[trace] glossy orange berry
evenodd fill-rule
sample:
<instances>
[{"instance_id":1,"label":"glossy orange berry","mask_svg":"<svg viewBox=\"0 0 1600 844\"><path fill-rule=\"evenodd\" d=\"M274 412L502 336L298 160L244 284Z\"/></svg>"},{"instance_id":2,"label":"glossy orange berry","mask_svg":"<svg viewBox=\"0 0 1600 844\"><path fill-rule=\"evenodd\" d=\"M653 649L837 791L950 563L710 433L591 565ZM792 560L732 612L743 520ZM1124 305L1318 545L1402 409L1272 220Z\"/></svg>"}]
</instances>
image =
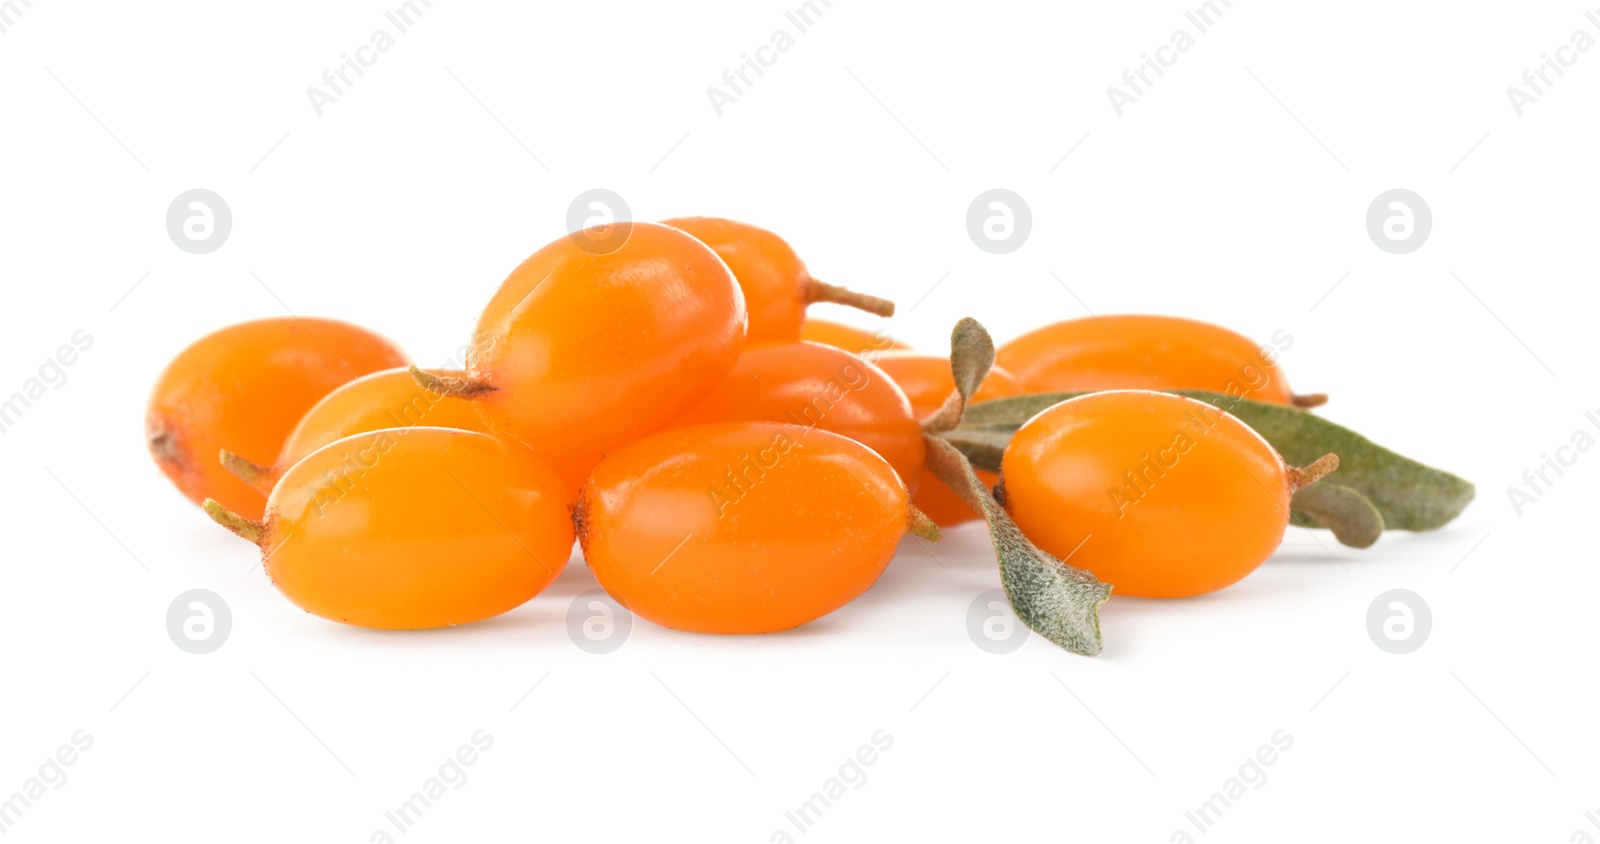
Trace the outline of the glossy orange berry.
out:
<instances>
[{"instance_id":1,"label":"glossy orange berry","mask_svg":"<svg viewBox=\"0 0 1600 844\"><path fill-rule=\"evenodd\" d=\"M891 464L913 490L921 478L925 459L922 430L904 394L881 368L840 349L811 343L799 342L761 346L747 350L725 380L674 424L681 426L717 422L777 422L815 427L848 437L873 449Z\"/></svg>"},{"instance_id":2,"label":"glossy orange berry","mask_svg":"<svg viewBox=\"0 0 1600 844\"><path fill-rule=\"evenodd\" d=\"M315 615L356 626L386 629L418 629L457 625L492 617L521 605L552 582L565 566L574 537L567 496L556 473L530 450L486 434L446 428L416 427L367 432L336 441L291 466L268 498L264 520L247 520L208 500L207 510L217 522L260 545L265 570L276 587L295 604Z\"/></svg>"},{"instance_id":3,"label":"glossy orange berry","mask_svg":"<svg viewBox=\"0 0 1600 844\"><path fill-rule=\"evenodd\" d=\"M1234 417L1205 402L1165 393L1145 391L1105 391L1065 401L1038 414L1019 429L1002 457L1003 503L1020 528L1037 546L1112 585L1120 596L1173 597L1197 595L1226 587L1255 570L1280 544L1288 522L1291 493L1338 465L1331 455L1304 470L1291 469L1261 436Z\"/></svg>"},{"instance_id":4,"label":"glossy orange berry","mask_svg":"<svg viewBox=\"0 0 1600 844\"><path fill-rule=\"evenodd\" d=\"M1261 346L1239 334L1213 324L1182 318L1146 315L1114 315L1057 322L1016 338L997 349L997 363L1015 375L1029 393L1121 389L1202 389L1260 401L1311 406L1325 402L1326 396L1304 396L1297 402L1276 359L1278 354L1291 346L1294 339L1281 331L1273 336L1273 347Z\"/></svg>"},{"instance_id":5,"label":"glossy orange berry","mask_svg":"<svg viewBox=\"0 0 1600 844\"><path fill-rule=\"evenodd\" d=\"M422 377L433 391L474 401L494 431L513 435L544 455L597 454L665 426L708 392L732 368L743 345L746 317L744 298L727 267L706 245L676 229L652 223L619 223L604 237L564 237L542 248L512 272L483 311L467 355L467 381ZM594 243L608 243L604 250L592 251Z\"/></svg>"},{"instance_id":6,"label":"glossy orange berry","mask_svg":"<svg viewBox=\"0 0 1600 844\"><path fill-rule=\"evenodd\" d=\"M879 332L874 332L848 325L807 317L801 326L801 340L837 347L861 356L870 356L893 350L910 350L911 346Z\"/></svg>"},{"instance_id":7,"label":"glossy orange berry","mask_svg":"<svg viewBox=\"0 0 1600 844\"><path fill-rule=\"evenodd\" d=\"M358 326L327 319L283 317L246 322L207 335L180 352L155 381L146 413L146 438L150 452L166 476L196 504L212 497L232 510L254 519L262 515L262 495L219 464L218 455L224 447L250 460L268 464L277 457L289 432L313 404L337 387L360 376L408 363L403 353L390 342Z\"/></svg>"},{"instance_id":8,"label":"glossy orange berry","mask_svg":"<svg viewBox=\"0 0 1600 844\"><path fill-rule=\"evenodd\" d=\"M793 342L800 339L806 308L812 303L827 302L850 305L885 317L893 315L893 302L827 284L812 277L803 262L783 239L770 231L728 219L709 217L685 217L665 220L664 224L687 232L706 244L724 260L742 287L749 311L748 341L753 344Z\"/></svg>"},{"instance_id":9,"label":"glossy orange berry","mask_svg":"<svg viewBox=\"0 0 1600 844\"><path fill-rule=\"evenodd\" d=\"M890 561L909 524L928 525L912 516L905 487L884 459L853 440L813 428L771 423L725 423L674 429L640 440L606 456L593 472L580 497L575 518L586 561L603 587L634 613L669 628L710 633L758 633L780 631L812 621L848 603L872 585Z\"/></svg>"},{"instance_id":10,"label":"glossy orange berry","mask_svg":"<svg viewBox=\"0 0 1600 844\"><path fill-rule=\"evenodd\" d=\"M270 466L257 466L230 452L223 452L223 464L266 496L286 470L307 455L325 445L352 435L389 428L428 426L492 433L471 402L430 392L420 387L407 369L396 368L367 375L344 384L321 399L305 414L285 441L276 462ZM599 455L585 455L545 459L562 479L570 496L575 497L588 472L599 459ZM462 371L437 371L441 377L463 378Z\"/></svg>"},{"instance_id":11,"label":"glossy orange berry","mask_svg":"<svg viewBox=\"0 0 1600 844\"><path fill-rule=\"evenodd\" d=\"M876 358L876 364L891 377L907 396L915 418L924 419L938 411L955 389L950 360L943 357L906 352L888 352ZM946 486L924 469L922 480L916 487L914 504L940 526L949 526L982 518ZM971 400L975 403L1023 394L1021 386L1010 373L999 367L992 367ZM999 481L996 473L977 471L978 476L991 488Z\"/></svg>"}]
</instances>

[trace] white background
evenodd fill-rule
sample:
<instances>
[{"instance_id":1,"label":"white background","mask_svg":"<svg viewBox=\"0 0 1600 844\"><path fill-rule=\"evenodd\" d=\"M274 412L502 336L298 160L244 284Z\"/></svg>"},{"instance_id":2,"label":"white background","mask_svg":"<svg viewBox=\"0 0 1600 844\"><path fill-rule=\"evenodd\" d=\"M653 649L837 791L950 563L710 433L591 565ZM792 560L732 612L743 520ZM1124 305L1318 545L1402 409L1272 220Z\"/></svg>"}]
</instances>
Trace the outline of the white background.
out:
<instances>
[{"instance_id":1,"label":"white background","mask_svg":"<svg viewBox=\"0 0 1600 844\"><path fill-rule=\"evenodd\" d=\"M7 833L7 840L363 841L477 729L494 745L403 840L589 840L862 841L1017 837L1101 841L1384 840L1569 841L1598 809L1594 518L1600 454L1586 455L1519 517L1505 494L1600 408L1593 362L1599 48L1586 53L1518 118L1505 90L1581 28L1600 36L1581 4L1236 3L1203 35L1182 14L1198 3L930 5L839 1L718 118L705 89L787 23L789 2L520 4L441 0L319 118L305 90L382 26L391 3L32 2L0 36L1 395L17 389L78 328L94 346L0 440L5 544L0 585L0 797L10 794L79 728L95 743ZM641 220L700 213L749 220L784 234L821 278L897 298L893 334L936 351L959 316L976 315L1002 340L1047 320L1138 310L1193 316L1263 339L1284 328L1296 338L1283 363L1298 390L1332 393L1324 415L1479 484L1479 498L1456 523L1432 535L1392 534L1364 552L1294 529L1275 558L1237 587L1190 601L1113 600L1103 609L1104 654L1074 657L1035 637L1014 654L991 656L968 639L967 607L999 581L981 527L953 531L931 552L909 542L875 589L837 614L786 635L710 639L638 623L620 651L595 657L572 644L563 619L592 579L580 562L521 610L463 629L394 635L344 628L300 612L271 589L247 546L209 522L158 475L142 444L143 401L160 367L187 343L220 325L290 312L350 319L389 335L424 365L449 359L506 271L563 231L572 198L595 186L618 191ZM174 648L163 624L173 598L197 586L222 594L234 612L232 638L206 657ZM205 257L176 249L163 223L174 196L199 186L222 194L235 216L231 239ZM965 233L967 204L994 186L1018 191L1032 207L1032 237L1008 256L979 251ZM1363 224L1373 197L1396 186L1419 192L1433 209L1432 237L1409 256L1379 251ZM1379 651L1364 628L1371 600L1395 587L1413 589L1433 608L1432 637L1408 657ZM803 835L785 819L879 729L894 745ZM1184 820L1280 729L1294 744L1204 835ZM1105 90L1181 27L1197 43L1119 118Z\"/></svg>"}]
</instances>

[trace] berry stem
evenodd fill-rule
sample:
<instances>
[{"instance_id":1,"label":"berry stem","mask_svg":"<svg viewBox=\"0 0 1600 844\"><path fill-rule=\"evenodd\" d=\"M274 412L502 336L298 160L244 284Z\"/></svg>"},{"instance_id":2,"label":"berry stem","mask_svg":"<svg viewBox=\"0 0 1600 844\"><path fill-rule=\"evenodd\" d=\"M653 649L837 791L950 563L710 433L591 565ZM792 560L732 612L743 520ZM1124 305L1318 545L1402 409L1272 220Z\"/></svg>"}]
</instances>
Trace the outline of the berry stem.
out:
<instances>
[{"instance_id":1,"label":"berry stem","mask_svg":"<svg viewBox=\"0 0 1600 844\"><path fill-rule=\"evenodd\" d=\"M908 504L907 532L927 541L936 542L940 540L940 531L936 523L923 512L914 506Z\"/></svg>"},{"instance_id":2,"label":"berry stem","mask_svg":"<svg viewBox=\"0 0 1600 844\"><path fill-rule=\"evenodd\" d=\"M229 510L215 500L207 498L202 507L212 519L235 534L260 546L265 534L265 523L247 519Z\"/></svg>"},{"instance_id":3,"label":"berry stem","mask_svg":"<svg viewBox=\"0 0 1600 844\"><path fill-rule=\"evenodd\" d=\"M270 494L273 484L271 467L261 466L224 449L220 453L220 462L233 474L250 486L265 494Z\"/></svg>"},{"instance_id":4,"label":"berry stem","mask_svg":"<svg viewBox=\"0 0 1600 844\"><path fill-rule=\"evenodd\" d=\"M883 317L892 317L895 312L895 303L889 300L857 292L812 278L808 280L803 298L807 304L816 303L832 303L853 307Z\"/></svg>"},{"instance_id":5,"label":"berry stem","mask_svg":"<svg viewBox=\"0 0 1600 844\"><path fill-rule=\"evenodd\" d=\"M1336 454L1328 453L1302 468L1289 467L1288 476L1291 494L1307 487L1336 470L1339 465L1339 459Z\"/></svg>"},{"instance_id":6,"label":"berry stem","mask_svg":"<svg viewBox=\"0 0 1600 844\"><path fill-rule=\"evenodd\" d=\"M413 364L408 369L416 384L423 389L437 395L466 400L474 400L497 390L495 386L461 377L435 375L422 370Z\"/></svg>"},{"instance_id":7,"label":"berry stem","mask_svg":"<svg viewBox=\"0 0 1600 844\"><path fill-rule=\"evenodd\" d=\"M1323 393L1314 393L1312 394L1292 394L1291 399L1293 406L1303 409L1308 409L1322 406L1328 402L1329 398L1327 394Z\"/></svg>"}]
</instances>

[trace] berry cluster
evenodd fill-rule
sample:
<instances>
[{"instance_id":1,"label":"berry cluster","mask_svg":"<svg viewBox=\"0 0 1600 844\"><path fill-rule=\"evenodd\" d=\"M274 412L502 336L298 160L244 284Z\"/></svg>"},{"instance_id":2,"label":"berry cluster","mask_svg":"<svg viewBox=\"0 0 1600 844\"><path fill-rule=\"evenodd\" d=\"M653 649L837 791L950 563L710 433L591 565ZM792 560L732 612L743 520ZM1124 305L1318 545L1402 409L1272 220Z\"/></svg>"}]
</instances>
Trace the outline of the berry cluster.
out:
<instances>
[{"instance_id":1,"label":"berry cluster","mask_svg":"<svg viewBox=\"0 0 1600 844\"><path fill-rule=\"evenodd\" d=\"M982 327L967 319L954 332L951 357L918 353L884 335L806 318L809 304L832 301L890 317L893 303L817 281L777 234L727 219L687 218L615 227L563 237L535 252L504 280L480 316L461 371L421 371L385 339L353 325L324 319L268 319L225 328L188 346L159 377L148 408L147 439L156 462L178 488L224 526L258 544L273 585L305 611L370 628L409 629L464 624L507 612L535 596L562 572L575 538L600 585L634 613L671 628L710 633L760 633L800 626L843 606L873 585L908 532L934 541L939 527L986 519L1007 575L1007 554L1034 554L1042 574L1005 581L1020 617L1042 632L1073 623L1048 614L1088 613L1079 629L1048 636L1086 654L1099 650L1096 609L1109 593L1175 598L1221 589L1256 569L1280 543L1294 511L1322 518L1345 539L1345 523L1296 493L1339 465L1332 454L1298 470L1230 409L1264 402L1300 415L1325 397L1293 395L1276 367L1276 351L1213 325L1169 317L1123 316L1055 322L995 349ZM1045 592L1075 583L1087 597L1056 600ZM1232 406L1176 394L1173 390L1210 390Z\"/></svg>"}]
</instances>

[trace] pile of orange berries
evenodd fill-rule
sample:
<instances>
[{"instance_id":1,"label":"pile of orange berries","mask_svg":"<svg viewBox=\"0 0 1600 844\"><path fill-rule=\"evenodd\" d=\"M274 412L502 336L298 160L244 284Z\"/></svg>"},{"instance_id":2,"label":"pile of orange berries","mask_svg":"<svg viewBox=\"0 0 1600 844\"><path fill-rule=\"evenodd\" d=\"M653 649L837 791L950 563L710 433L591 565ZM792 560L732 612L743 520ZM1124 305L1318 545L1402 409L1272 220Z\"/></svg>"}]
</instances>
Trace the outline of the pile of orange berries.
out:
<instances>
[{"instance_id":1,"label":"pile of orange berries","mask_svg":"<svg viewBox=\"0 0 1600 844\"><path fill-rule=\"evenodd\" d=\"M833 301L889 317L894 304L817 281L781 237L723 218L685 218L656 223L618 223L599 250L580 231L546 245L513 270L481 312L462 371L422 371L384 338L345 322L289 317L231 326L189 345L157 379L146 421L149 451L172 482L216 521L259 546L271 582L296 605L321 617L368 628L409 629L464 624L509 611L535 596L561 574L576 540L600 585L633 613L670 628L711 633L768 633L808 623L848 603L876 582L907 532L929 539L980 514L928 472L925 425L956 389L948 357L920 354L885 336L805 317L809 304ZM1155 390L1213 389L1286 404L1317 402L1291 394L1265 349L1215 325L1165 317L1123 316L1057 322L1003 345L973 401L1068 390L1101 391L1060 403L1027 422L1006 450L1001 474L982 476L1034 544L1132 595L1180 597L1222 588L1255 569L1281 542L1294 489L1314 478L1292 469L1244 423L1206 404Z\"/></svg>"}]
</instances>

